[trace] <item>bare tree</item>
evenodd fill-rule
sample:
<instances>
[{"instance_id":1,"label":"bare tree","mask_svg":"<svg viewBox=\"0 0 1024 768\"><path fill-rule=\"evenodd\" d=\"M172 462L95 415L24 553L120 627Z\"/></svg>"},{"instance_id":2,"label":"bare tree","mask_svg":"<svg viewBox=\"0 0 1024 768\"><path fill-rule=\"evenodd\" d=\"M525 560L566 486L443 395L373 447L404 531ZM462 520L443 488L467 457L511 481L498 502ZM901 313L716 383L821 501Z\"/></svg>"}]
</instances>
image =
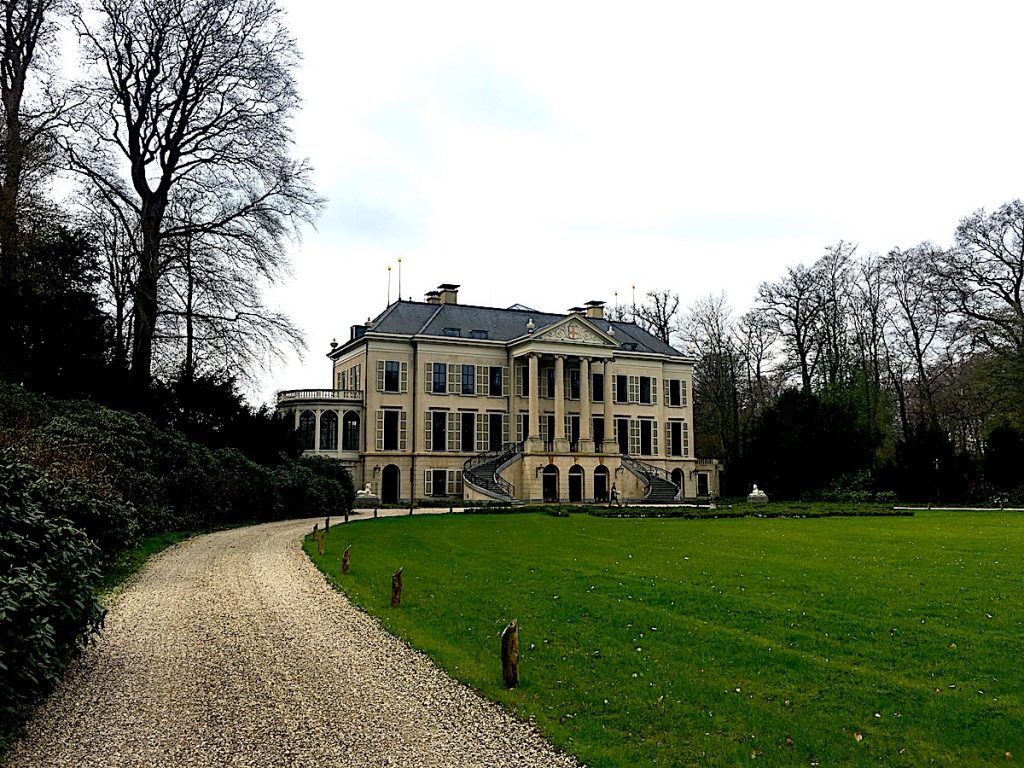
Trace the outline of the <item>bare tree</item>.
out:
<instances>
[{"instance_id":1,"label":"bare tree","mask_svg":"<svg viewBox=\"0 0 1024 768\"><path fill-rule=\"evenodd\" d=\"M52 127L63 112L63 104L57 92L50 65L50 53L56 41L56 18L72 8L67 0L5 0L0 17L0 94L3 112L0 128L0 283L9 279L16 263L19 241L20 215L29 198L43 188L42 180L48 172L53 154Z\"/></svg>"},{"instance_id":2,"label":"bare tree","mask_svg":"<svg viewBox=\"0 0 1024 768\"><path fill-rule=\"evenodd\" d=\"M786 349L789 368L798 372L802 387L806 391L810 391L818 357L817 333L823 309L823 299L819 284L818 275L815 271L800 265L788 268L786 276L778 282L760 284L758 291L758 300L773 328L778 334Z\"/></svg>"},{"instance_id":3,"label":"bare tree","mask_svg":"<svg viewBox=\"0 0 1024 768\"><path fill-rule=\"evenodd\" d=\"M939 249L929 243L923 243L905 251L894 248L884 261L884 274L892 299L892 310L889 320L892 352L905 358L908 364L898 366L901 371L911 370L914 374L914 403L908 403L906 393L902 394L904 419L909 418L908 407L916 404L916 422L935 428L938 422L935 400L935 381L947 372L951 363L950 308L931 266L941 258ZM894 386L904 388L904 381L893 381ZM911 426L905 422L904 430Z\"/></svg>"},{"instance_id":4,"label":"bare tree","mask_svg":"<svg viewBox=\"0 0 1024 768\"><path fill-rule=\"evenodd\" d=\"M648 292L646 302L634 308L634 318L637 325L661 340L666 344L671 344L673 337L677 336L681 329L681 321L679 315L679 296L666 289L657 291L653 290Z\"/></svg>"},{"instance_id":5,"label":"bare tree","mask_svg":"<svg viewBox=\"0 0 1024 768\"><path fill-rule=\"evenodd\" d=\"M1016 200L1002 206L991 215L979 210L960 221L955 236L956 246L940 254L935 263L935 271L956 308L968 322L966 327L975 342L988 349L1001 353L1010 352L1019 360L1024 357L1024 306L1021 301L1024 284L1024 203Z\"/></svg>"},{"instance_id":6,"label":"bare tree","mask_svg":"<svg viewBox=\"0 0 1024 768\"><path fill-rule=\"evenodd\" d=\"M693 371L695 438L701 440L701 449L722 457L728 462L736 458L740 450L740 358L737 352L732 325L731 311L726 302L724 294L699 299L688 311L685 324L688 343L696 349L697 360Z\"/></svg>"},{"instance_id":7,"label":"bare tree","mask_svg":"<svg viewBox=\"0 0 1024 768\"><path fill-rule=\"evenodd\" d=\"M826 388L841 386L848 384L852 359L850 347L850 317L852 289L851 273L856 246L840 240L836 245L827 247L825 253L813 266L821 297L821 310L817 336L819 351L819 378Z\"/></svg>"},{"instance_id":8,"label":"bare tree","mask_svg":"<svg viewBox=\"0 0 1024 768\"><path fill-rule=\"evenodd\" d=\"M149 380L153 363L153 345L164 291L161 285L182 251L165 245L176 240L199 237L217 253L229 253L233 264L244 264L243 272L273 281L284 267L283 241L313 218L323 203L311 189L308 166L289 157L292 142L289 121L299 104L292 73L299 54L274 0L96 0L93 13L75 13L74 22L84 45L84 59L93 76L79 87L84 104L66 146L73 168L105 196L132 212L139 235L138 266L133 293L132 374L141 384Z\"/></svg>"},{"instance_id":9,"label":"bare tree","mask_svg":"<svg viewBox=\"0 0 1024 768\"><path fill-rule=\"evenodd\" d=\"M263 363L270 358L281 358L280 341L292 347L303 346L301 333L284 314L267 309L260 298L262 293L254 275L243 264L233 265L229 255L219 252L199 237L176 239L173 244L179 252L167 277L167 289L157 325L158 353L155 358L155 367L168 375L177 375L190 382L198 376L230 372L231 376L253 384Z\"/></svg>"}]
</instances>

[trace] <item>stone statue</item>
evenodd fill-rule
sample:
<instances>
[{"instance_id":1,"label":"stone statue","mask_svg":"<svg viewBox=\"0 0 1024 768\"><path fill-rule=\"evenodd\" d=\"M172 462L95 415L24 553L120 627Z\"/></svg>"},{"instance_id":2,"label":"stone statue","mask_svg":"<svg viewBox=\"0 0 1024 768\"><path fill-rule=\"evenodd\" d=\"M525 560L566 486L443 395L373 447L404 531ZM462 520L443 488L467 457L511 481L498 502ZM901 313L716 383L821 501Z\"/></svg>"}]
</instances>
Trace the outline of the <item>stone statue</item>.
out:
<instances>
[{"instance_id":1,"label":"stone statue","mask_svg":"<svg viewBox=\"0 0 1024 768\"><path fill-rule=\"evenodd\" d=\"M767 504L769 500L767 495L754 484L751 492L747 498L747 502L755 504Z\"/></svg>"},{"instance_id":2,"label":"stone statue","mask_svg":"<svg viewBox=\"0 0 1024 768\"><path fill-rule=\"evenodd\" d=\"M372 497L376 495L372 492L371 483L367 483L364 489L359 490L356 492L356 496L361 498L364 497Z\"/></svg>"}]
</instances>

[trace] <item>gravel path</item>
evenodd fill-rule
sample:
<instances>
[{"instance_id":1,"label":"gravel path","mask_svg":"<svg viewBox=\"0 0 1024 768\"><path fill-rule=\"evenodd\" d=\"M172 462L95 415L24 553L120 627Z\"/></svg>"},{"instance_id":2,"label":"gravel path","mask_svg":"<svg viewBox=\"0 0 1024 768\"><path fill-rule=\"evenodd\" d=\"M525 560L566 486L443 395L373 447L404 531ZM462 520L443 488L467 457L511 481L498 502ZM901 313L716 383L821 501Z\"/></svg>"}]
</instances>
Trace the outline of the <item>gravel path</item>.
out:
<instances>
[{"instance_id":1,"label":"gravel path","mask_svg":"<svg viewBox=\"0 0 1024 768\"><path fill-rule=\"evenodd\" d=\"M102 638L70 668L63 683L34 716L4 763L7 768L54 766L347 766L576 766L576 761L557 753L530 728L440 672L425 658L383 631L375 621L330 589L299 548L299 538L311 529L313 520L283 522L217 533L190 540L154 558L110 608Z\"/></svg>"}]
</instances>

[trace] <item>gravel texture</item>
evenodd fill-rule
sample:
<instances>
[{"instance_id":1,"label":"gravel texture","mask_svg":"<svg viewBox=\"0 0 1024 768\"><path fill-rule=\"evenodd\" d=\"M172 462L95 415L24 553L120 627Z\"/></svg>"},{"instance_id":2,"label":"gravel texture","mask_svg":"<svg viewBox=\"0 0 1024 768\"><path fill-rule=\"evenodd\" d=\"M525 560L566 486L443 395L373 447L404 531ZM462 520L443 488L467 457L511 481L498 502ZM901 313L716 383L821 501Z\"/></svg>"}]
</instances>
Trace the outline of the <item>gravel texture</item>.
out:
<instances>
[{"instance_id":1,"label":"gravel texture","mask_svg":"<svg viewBox=\"0 0 1024 768\"><path fill-rule=\"evenodd\" d=\"M36 711L4 763L5 768L93 766L390 766L577 766L576 760L556 751L531 728L445 675L426 658L385 632L376 622L330 588L299 548L300 537L311 529L313 520L284 522L220 532L190 540L154 558L110 607L103 636L72 665L59 689Z\"/></svg>"}]
</instances>

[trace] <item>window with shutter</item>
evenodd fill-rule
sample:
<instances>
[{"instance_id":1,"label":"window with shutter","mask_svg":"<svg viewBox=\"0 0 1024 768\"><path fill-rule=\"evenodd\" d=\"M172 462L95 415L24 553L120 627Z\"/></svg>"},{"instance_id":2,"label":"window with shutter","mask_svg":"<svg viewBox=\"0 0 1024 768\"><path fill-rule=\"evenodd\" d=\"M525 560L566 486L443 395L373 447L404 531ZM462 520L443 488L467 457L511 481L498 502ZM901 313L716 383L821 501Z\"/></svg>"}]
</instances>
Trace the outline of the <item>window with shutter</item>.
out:
<instances>
[{"instance_id":1,"label":"window with shutter","mask_svg":"<svg viewBox=\"0 0 1024 768\"><path fill-rule=\"evenodd\" d=\"M399 420L400 428L399 432L400 438L400 446L399 450L403 451L407 450L407 424L405 411L401 411L399 414Z\"/></svg>"},{"instance_id":2,"label":"window with shutter","mask_svg":"<svg viewBox=\"0 0 1024 768\"><path fill-rule=\"evenodd\" d=\"M651 404L658 404L658 399L657 378L652 377L650 381L651 391Z\"/></svg>"},{"instance_id":3,"label":"window with shutter","mask_svg":"<svg viewBox=\"0 0 1024 768\"><path fill-rule=\"evenodd\" d=\"M628 376L628 402L633 403L639 403L639 376Z\"/></svg>"},{"instance_id":4,"label":"window with shutter","mask_svg":"<svg viewBox=\"0 0 1024 768\"><path fill-rule=\"evenodd\" d=\"M454 364L446 364L447 377L446 388L447 393L456 394L461 393L460 374L461 366Z\"/></svg>"},{"instance_id":5,"label":"window with shutter","mask_svg":"<svg viewBox=\"0 0 1024 768\"><path fill-rule=\"evenodd\" d=\"M424 386L424 391L427 393L433 393L433 363L428 362L424 364L424 372L423 376Z\"/></svg>"},{"instance_id":6,"label":"window with shutter","mask_svg":"<svg viewBox=\"0 0 1024 768\"><path fill-rule=\"evenodd\" d=\"M385 363L382 359L377 362L377 392L384 392L384 371Z\"/></svg>"},{"instance_id":7,"label":"window with shutter","mask_svg":"<svg viewBox=\"0 0 1024 768\"><path fill-rule=\"evenodd\" d=\"M424 471L424 496L433 496L433 470L428 469Z\"/></svg>"},{"instance_id":8,"label":"window with shutter","mask_svg":"<svg viewBox=\"0 0 1024 768\"><path fill-rule=\"evenodd\" d=\"M401 362L400 367L400 384L399 391L402 393L407 393L409 384L408 379L408 364L405 362Z\"/></svg>"},{"instance_id":9,"label":"window with shutter","mask_svg":"<svg viewBox=\"0 0 1024 768\"><path fill-rule=\"evenodd\" d=\"M484 395L488 394L488 379L487 381L488 366L475 366L475 395Z\"/></svg>"},{"instance_id":10,"label":"window with shutter","mask_svg":"<svg viewBox=\"0 0 1024 768\"><path fill-rule=\"evenodd\" d=\"M458 451L459 432L458 413L447 413L447 451Z\"/></svg>"},{"instance_id":11,"label":"window with shutter","mask_svg":"<svg viewBox=\"0 0 1024 768\"><path fill-rule=\"evenodd\" d=\"M681 422L682 444L682 455L689 457L689 448L688 427L686 422Z\"/></svg>"},{"instance_id":12,"label":"window with shutter","mask_svg":"<svg viewBox=\"0 0 1024 768\"><path fill-rule=\"evenodd\" d=\"M504 445L510 442L510 433L509 414L505 412L502 416L502 439Z\"/></svg>"},{"instance_id":13,"label":"window with shutter","mask_svg":"<svg viewBox=\"0 0 1024 768\"><path fill-rule=\"evenodd\" d=\"M510 369L506 365L501 368L501 396L508 397L509 393L509 377Z\"/></svg>"},{"instance_id":14,"label":"window with shutter","mask_svg":"<svg viewBox=\"0 0 1024 768\"><path fill-rule=\"evenodd\" d=\"M429 451L433 451L433 412L428 410L425 414L425 427L424 431L425 445L425 450Z\"/></svg>"},{"instance_id":15,"label":"window with shutter","mask_svg":"<svg viewBox=\"0 0 1024 768\"><path fill-rule=\"evenodd\" d=\"M629 422L629 451L630 455L639 455L640 451L640 425L638 420L632 419Z\"/></svg>"},{"instance_id":16,"label":"window with shutter","mask_svg":"<svg viewBox=\"0 0 1024 768\"><path fill-rule=\"evenodd\" d=\"M472 414L476 419L476 444L475 448L476 452L480 452L488 450L488 428L489 422L488 418L482 418L476 414Z\"/></svg>"},{"instance_id":17,"label":"window with shutter","mask_svg":"<svg viewBox=\"0 0 1024 768\"><path fill-rule=\"evenodd\" d=\"M659 455L658 422L654 420L651 421L652 438L651 440L652 444L651 455L655 456Z\"/></svg>"},{"instance_id":18,"label":"window with shutter","mask_svg":"<svg viewBox=\"0 0 1024 768\"><path fill-rule=\"evenodd\" d=\"M685 380L680 380L681 405L686 407L687 403L687 384Z\"/></svg>"},{"instance_id":19,"label":"window with shutter","mask_svg":"<svg viewBox=\"0 0 1024 768\"><path fill-rule=\"evenodd\" d=\"M375 445L378 452L383 451L384 439L384 410L376 410L376 436Z\"/></svg>"}]
</instances>

